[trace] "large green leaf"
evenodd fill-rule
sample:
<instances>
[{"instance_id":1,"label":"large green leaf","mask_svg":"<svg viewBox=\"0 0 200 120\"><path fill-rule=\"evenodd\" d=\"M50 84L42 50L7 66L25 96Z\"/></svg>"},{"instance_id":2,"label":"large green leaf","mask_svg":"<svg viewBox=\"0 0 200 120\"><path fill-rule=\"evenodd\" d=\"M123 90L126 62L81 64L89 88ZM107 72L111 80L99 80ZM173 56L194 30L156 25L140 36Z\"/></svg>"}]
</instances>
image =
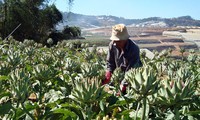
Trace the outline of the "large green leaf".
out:
<instances>
[{"instance_id":1,"label":"large green leaf","mask_svg":"<svg viewBox=\"0 0 200 120\"><path fill-rule=\"evenodd\" d=\"M0 104L0 114L1 116L9 113L9 112L12 108L12 104L10 102L6 102L8 103Z\"/></svg>"},{"instance_id":2,"label":"large green leaf","mask_svg":"<svg viewBox=\"0 0 200 120\"><path fill-rule=\"evenodd\" d=\"M57 114L57 117L63 120L77 119L78 117L74 112L67 109L57 109L52 111L54 112L52 113L59 114L59 117ZM56 119L57 119L57 118L56 117Z\"/></svg>"}]
</instances>

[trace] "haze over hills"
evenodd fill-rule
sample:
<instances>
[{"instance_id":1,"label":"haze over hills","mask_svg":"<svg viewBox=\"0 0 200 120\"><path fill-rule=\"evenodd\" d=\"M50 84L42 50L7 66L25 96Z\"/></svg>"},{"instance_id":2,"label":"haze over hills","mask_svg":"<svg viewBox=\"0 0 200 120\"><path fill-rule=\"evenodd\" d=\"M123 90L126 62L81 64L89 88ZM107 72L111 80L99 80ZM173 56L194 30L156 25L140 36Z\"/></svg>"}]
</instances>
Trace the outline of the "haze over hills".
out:
<instances>
[{"instance_id":1,"label":"haze over hills","mask_svg":"<svg viewBox=\"0 0 200 120\"><path fill-rule=\"evenodd\" d=\"M167 18L153 17L141 19L126 19L122 17L118 17L109 15L110 16L102 15L98 16L90 15L86 15L78 14L70 12L71 13L65 12L61 14L63 14L63 22L58 25L58 29L63 29L63 26L69 25L70 26L76 26L81 28L82 29L90 28L94 28L110 26L120 23L123 23L129 26L142 27L165 27L184 26L200 26L200 20L196 20L192 18L189 16L183 16L175 18Z\"/></svg>"}]
</instances>

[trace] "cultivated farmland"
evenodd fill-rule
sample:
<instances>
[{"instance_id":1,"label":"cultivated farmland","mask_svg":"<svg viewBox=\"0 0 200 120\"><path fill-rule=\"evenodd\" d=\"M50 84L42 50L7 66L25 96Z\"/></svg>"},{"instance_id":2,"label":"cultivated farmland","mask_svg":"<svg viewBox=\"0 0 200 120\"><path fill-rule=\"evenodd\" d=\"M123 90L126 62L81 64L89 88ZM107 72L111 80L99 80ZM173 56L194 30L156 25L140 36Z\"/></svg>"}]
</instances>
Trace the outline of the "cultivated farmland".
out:
<instances>
[{"instance_id":1,"label":"cultivated farmland","mask_svg":"<svg viewBox=\"0 0 200 120\"><path fill-rule=\"evenodd\" d=\"M64 41L50 48L45 47L31 40L25 40L24 43L15 41L12 37L7 41L0 40L0 82L1 86L0 91L0 119L21 119L32 120L71 119L89 120L94 119L100 120L117 119L125 120L132 119L177 119L193 119L198 120L200 117L200 103L200 58L198 54L199 51L189 50L187 56L184 56L185 50L180 49L181 59L177 59L171 58L172 50L166 50L159 52L154 52L155 56L149 60L145 52L141 52L141 58L143 66L137 69L133 69L124 74L118 69L113 74L111 80L113 85L101 85L102 80L104 80L106 60L105 62L106 54L103 52L99 52L94 45L90 51L87 44L82 44L78 47L73 43ZM129 83L128 87L127 94L118 96L116 94L119 89L119 83L123 78Z\"/></svg>"}]
</instances>

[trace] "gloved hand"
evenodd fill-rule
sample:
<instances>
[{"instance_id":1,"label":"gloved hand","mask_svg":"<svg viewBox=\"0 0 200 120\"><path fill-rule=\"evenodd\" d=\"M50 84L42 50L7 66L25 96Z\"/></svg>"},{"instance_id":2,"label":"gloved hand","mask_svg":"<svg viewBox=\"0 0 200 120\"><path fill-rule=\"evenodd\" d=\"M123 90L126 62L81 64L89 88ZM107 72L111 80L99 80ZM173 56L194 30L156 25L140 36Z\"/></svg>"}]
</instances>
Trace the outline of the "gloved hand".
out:
<instances>
[{"instance_id":1,"label":"gloved hand","mask_svg":"<svg viewBox=\"0 0 200 120\"><path fill-rule=\"evenodd\" d=\"M116 96L120 96L121 94L124 95L126 94L126 89L127 85L121 84L120 85L120 89L116 94Z\"/></svg>"},{"instance_id":2,"label":"gloved hand","mask_svg":"<svg viewBox=\"0 0 200 120\"><path fill-rule=\"evenodd\" d=\"M102 85L109 83L111 78L112 74L110 71L106 71L105 78L105 79L102 83Z\"/></svg>"},{"instance_id":3,"label":"gloved hand","mask_svg":"<svg viewBox=\"0 0 200 120\"><path fill-rule=\"evenodd\" d=\"M124 94L126 93L126 89L127 85L121 84L120 87L121 92Z\"/></svg>"}]
</instances>

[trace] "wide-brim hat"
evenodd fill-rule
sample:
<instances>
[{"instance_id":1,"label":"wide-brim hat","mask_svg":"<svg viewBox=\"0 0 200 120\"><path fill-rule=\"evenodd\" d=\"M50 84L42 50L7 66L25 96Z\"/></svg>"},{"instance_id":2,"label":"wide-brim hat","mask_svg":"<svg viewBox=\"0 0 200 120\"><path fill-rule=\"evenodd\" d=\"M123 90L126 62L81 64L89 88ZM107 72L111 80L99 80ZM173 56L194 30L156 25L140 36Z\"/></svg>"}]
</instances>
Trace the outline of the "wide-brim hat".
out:
<instances>
[{"instance_id":1,"label":"wide-brim hat","mask_svg":"<svg viewBox=\"0 0 200 120\"><path fill-rule=\"evenodd\" d=\"M118 24L112 27L112 34L110 38L110 40L116 41L125 40L129 39L130 35L128 33L126 26L123 24Z\"/></svg>"}]
</instances>

